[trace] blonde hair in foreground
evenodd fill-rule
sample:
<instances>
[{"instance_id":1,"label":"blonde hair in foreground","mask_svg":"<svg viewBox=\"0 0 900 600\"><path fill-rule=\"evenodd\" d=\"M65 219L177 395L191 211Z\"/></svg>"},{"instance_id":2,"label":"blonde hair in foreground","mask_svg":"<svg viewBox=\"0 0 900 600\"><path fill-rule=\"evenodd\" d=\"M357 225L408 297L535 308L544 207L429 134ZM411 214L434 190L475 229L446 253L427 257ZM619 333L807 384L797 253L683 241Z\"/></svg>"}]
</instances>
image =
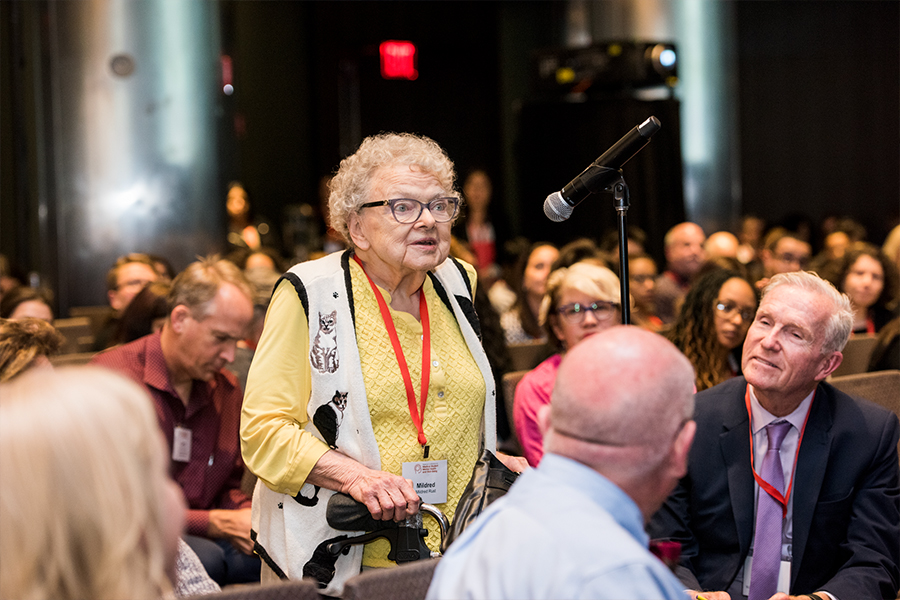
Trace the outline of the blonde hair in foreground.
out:
<instances>
[{"instance_id":1,"label":"blonde hair in foreground","mask_svg":"<svg viewBox=\"0 0 900 600\"><path fill-rule=\"evenodd\" d=\"M0 599L129 599L158 598L172 589L166 573L166 545L163 532L166 520L164 494L168 480L166 455L150 400L138 385L110 371L92 367L70 367L54 371L34 370L0 386L0 471L3 477L0 504Z\"/></svg>"}]
</instances>

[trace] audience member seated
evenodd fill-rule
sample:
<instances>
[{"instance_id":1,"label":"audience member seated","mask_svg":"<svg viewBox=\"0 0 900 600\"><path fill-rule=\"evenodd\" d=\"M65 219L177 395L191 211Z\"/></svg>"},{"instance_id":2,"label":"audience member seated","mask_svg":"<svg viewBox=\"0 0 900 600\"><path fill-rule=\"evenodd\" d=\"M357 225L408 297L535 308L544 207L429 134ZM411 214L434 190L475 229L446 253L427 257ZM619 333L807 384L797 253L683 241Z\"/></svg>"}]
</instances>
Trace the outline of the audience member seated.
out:
<instances>
[{"instance_id":1,"label":"audience member seated","mask_svg":"<svg viewBox=\"0 0 900 600\"><path fill-rule=\"evenodd\" d=\"M553 272L547 284L547 292L541 308L541 321L558 352L543 362L523 377L516 389L513 414L516 432L523 449L524 456L531 466L537 466L543 454L542 436L539 425L538 415L542 407L550 403L551 395L559 366L565 354L583 340L621 322L620 287L618 278L608 268L588 263L577 263L567 268L561 268Z\"/></svg>"},{"instance_id":2,"label":"audience member seated","mask_svg":"<svg viewBox=\"0 0 900 600\"><path fill-rule=\"evenodd\" d=\"M242 270L246 272L255 269L266 269L280 274L284 272L284 261L277 251L268 247L262 247L256 250L252 250L245 248L239 248L234 250L225 258L235 264Z\"/></svg>"},{"instance_id":3,"label":"audience member seated","mask_svg":"<svg viewBox=\"0 0 900 600\"><path fill-rule=\"evenodd\" d=\"M603 237L600 244L600 250L608 266L611 267L619 263L619 237L617 229L610 229ZM646 253L647 237L647 233L635 225L629 225L626 230L627 255L630 256Z\"/></svg>"},{"instance_id":4,"label":"audience member seated","mask_svg":"<svg viewBox=\"0 0 900 600\"><path fill-rule=\"evenodd\" d=\"M811 258L811 245L797 234L780 227L776 227L766 234L763 249L759 252L762 266L761 276L755 283L758 290L764 288L770 278L777 274L805 270Z\"/></svg>"},{"instance_id":5,"label":"audience member seated","mask_svg":"<svg viewBox=\"0 0 900 600\"><path fill-rule=\"evenodd\" d=\"M738 238L733 234L727 231L717 231L709 236L704 244L704 251L708 260L712 260L720 257L724 257L732 259L737 259L739 244Z\"/></svg>"},{"instance_id":6,"label":"audience member seated","mask_svg":"<svg viewBox=\"0 0 900 600\"><path fill-rule=\"evenodd\" d=\"M835 275L831 276L825 272L820 273L849 297L854 311L853 333L877 333L895 316L892 312L896 307L899 274L886 255L875 246L864 242L858 242L851 245L840 260L833 266Z\"/></svg>"},{"instance_id":7,"label":"audience member seated","mask_svg":"<svg viewBox=\"0 0 900 600\"><path fill-rule=\"evenodd\" d=\"M0 386L0 470L4 479L0 494L0 545L4 550L0 568L0 598L86 599L158 599L172 592L179 536L184 524L184 501L179 490L167 474L168 461L156 424L153 408L142 389L121 376L99 369L80 367L46 371L33 371Z\"/></svg>"},{"instance_id":8,"label":"audience member seated","mask_svg":"<svg viewBox=\"0 0 900 600\"><path fill-rule=\"evenodd\" d=\"M830 263L839 262L850 245L864 240L866 236L865 228L858 222L848 217L829 216L822 220L821 230L823 241L821 251L811 259L809 269L822 275L823 270L827 271Z\"/></svg>"},{"instance_id":9,"label":"audience member seated","mask_svg":"<svg viewBox=\"0 0 900 600\"><path fill-rule=\"evenodd\" d=\"M664 240L664 250L668 269L657 278L656 289L656 314L666 325L674 320L681 302L689 289L698 272L705 262L705 255L703 247L706 237L701 227L695 223L683 222L670 229L666 234Z\"/></svg>"},{"instance_id":10,"label":"audience member seated","mask_svg":"<svg viewBox=\"0 0 900 600\"><path fill-rule=\"evenodd\" d=\"M840 392L823 380L839 366L854 318L848 298L811 272L776 274L767 286L743 347L743 375L696 395L697 438L690 453L687 474L648 527L652 537L681 543L679 577L693 596L699 592L710 600L729 598L776 599L816 594L820 598L894 598L900 585L900 505L900 474L897 447L900 424L891 411Z\"/></svg>"},{"instance_id":11,"label":"audience member seated","mask_svg":"<svg viewBox=\"0 0 900 600\"><path fill-rule=\"evenodd\" d=\"M28 318L16 321L0 320L0 383L7 381L29 370L35 369L52 368L49 357L57 353L64 340L61 334L44 320ZM183 541L179 539L175 572L175 596L181 597L219 591L219 586L210 579L196 555Z\"/></svg>"},{"instance_id":12,"label":"audience member seated","mask_svg":"<svg viewBox=\"0 0 900 600\"><path fill-rule=\"evenodd\" d=\"M841 259L851 243L850 239L846 232L840 231L834 231L825 236L821 251L810 260L809 266L809 270L813 271L820 274L827 271L829 267Z\"/></svg>"},{"instance_id":13,"label":"audience member seated","mask_svg":"<svg viewBox=\"0 0 900 600\"><path fill-rule=\"evenodd\" d=\"M152 260L145 254L133 253L119 257L107 274L107 294L110 307L109 315L95 336L94 350L99 351L115 345L115 338L118 330L120 317L131 301L147 284L156 281L158 277Z\"/></svg>"},{"instance_id":14,"label":"audience member seated","mask_svg":"<svg viewBox=\"0 0 900 600\"><path fill-rule=\"evenodd\" d=\"M752 285L735 271L717 269L700 277L688 293L682 306L678 317L667 334L668 339L674 343L692 363L695 371L695 384L698 391L705 390L740 374L740 350L757 309L757 295Z\"/></svg>"},{"instance_id":15,"label":"audience member seated","mask_svg":"<svg viewBox=\"0 0 900 600\"><path fill-rule=\"evenodd\" d=\"M177 273L168 259L160 255L154 254L149 254L147 255L150 259L158 276L157 280L163 282L169 283L173 280Z\"/></svg>"},{"instance_id":16,"label":"audience member seated","mask_svg":"<svg viewBox=\"0 0 900 600\"><path fill-rule=\"evenodd\" d=\"M619 326L586 340L567 354L560 367L551 405L542 408L539 419L547 453L537 468L525 472L505 496L492 504L450 547L438 564L427 596L428 600L474 598L497 600L583 598L685 599L683 587L664 564L648 551L648 537L643 527L686 471L687 455L697 427L692 420L692 371L687 360L663 337L634 327Z\"/></svg>"},{"instance_id":17,"label":"audience member seated","mask_svg":"<svg viewBox=\"0 0 900 600\"><path fill-rule=\"evenodd\" d=\"M120 318L117 332L115 338L115 344L125 344L147 335L161 331L163 325L168 315L168 295L171 290L171 282L157 281L149 284L132 299Z\"/></svg>"},{"instance_id":18,"label":"audience member seated","mask_svg":"<svg viewBox=\"0 0 900 600\"><path fill-rule=\"evenodd\" d=\"M609 267L605 255L595 243L594 241L588 238L579 238L566 244L559 249L559 253L556 259L551 266L550 273L561 268L569 267L579 262L588 262L605 267Z\"/></svg>"},{"instance_id":19,"label":"audience member seated","mask_svg":"<svg viewBox=\"0 0 900 600\"><path fill-rule=\"evenodd\" d=\"M278 253L281 247L279 237L273 227L262 217L253 217L248 193L242 183L237 181L232 181L228 186L226 205L229 232L227 238L229 251L240 248L258 250L262 247L274 248Z\"/></svg>"},{"instance_id":20,"label":"audience member seated","mask_svg":"<svg viewBox=\"0 0 900 600\"><path fill-rule=\"evenodd\" d=\"M634 307L631 314L633 324L654 332L659 331L663 326L662 320L656 315L655 299L657 271L656 263L649 254L637 254L629 256L629 289L633 302Z\"/></svg>"},{"instance_id":21,"label":"audience member seated","mask_svg":"<svg viewBox=\"0 0 900 600\"><path fill-rule=\"evenodd\" d=\"M464 202L463 214L452 229L454 236L466 243L475 257L473 265L477 268L479 286L490 287L499 274L499 268L496 263L497 251L497 235L491 218L490 209L493 189L490 178L483 169L476 169L469 172L464 180L462 189Z\"/></svg>"},{"instance_id":22,"label":"audience member seated","mask_svg":"<svg viewBox=\"0 0 900 600\"><path fill-rule=\"evenodd\" d=\"M0 318L12 319L33 318L42 319L52 324L54 317L50 302L49 294L44 290L37 289L26 286L18 286L5 293L0 301Z\"/></svg>"},{"instance_id":23,"label":"audience member seated","mask_svg":"<svg viewBox=\"0 0 900 600\"><path fill-rule=\"evenodd\" d=\"M25 318L16 320L0 319L0 382L4 382L33 367L51 367L49 357L57 353L64 342L64 337L53 326L43 319Z\"/></svg>"},{"instance_id":24,"label":"audience member seated","mask_svg":"<svg viewBox=\"0 0 900 600\"><path fill-rule=\"evenodd\" d=\"M521 255L515 269L511 286L517 294L516 302L511 309L501 314L501 323L505 334L507 345L547 339L538 321L539 312L546 288L546 283L553 263L560 253L554 245L544 242L537 242Z\"/></svg>"},{"instance_id":25,"label":"audience member seated","mask_svg":"<svg viewBox=\"0 0 900 600\"><path fill-rule=\"evenodd\" d=\"M219 584L259 581L259 558L252 554L253 543L250 537L250 498L241 491L240 485L244 470L238 436L242 394L233 375L222 368L233 359L237 341L243 339L253 314L252 291L238 268L228 261L209 258L191 264L174 280L169 298L170 313L161 331L97 355L92 363L118 370L145 386L152 399L173 460L172 474L183 490L189 507L186 542L198 555L212 578Z\"/></svg>"},{"instance_id":26,"label":"audience member seated","mask_svg":"<svg viewBox=\"0 0 900 600\"><path fill-rule=\"evenodd\" d=\"M743 264L750 265L758 261L758 252L761 248L763 235L766 229L766 225L764 220L754 215L745 215L741 220L738 236L740 243L737 254L738 260Z\"/></svg>"}]
</instances>

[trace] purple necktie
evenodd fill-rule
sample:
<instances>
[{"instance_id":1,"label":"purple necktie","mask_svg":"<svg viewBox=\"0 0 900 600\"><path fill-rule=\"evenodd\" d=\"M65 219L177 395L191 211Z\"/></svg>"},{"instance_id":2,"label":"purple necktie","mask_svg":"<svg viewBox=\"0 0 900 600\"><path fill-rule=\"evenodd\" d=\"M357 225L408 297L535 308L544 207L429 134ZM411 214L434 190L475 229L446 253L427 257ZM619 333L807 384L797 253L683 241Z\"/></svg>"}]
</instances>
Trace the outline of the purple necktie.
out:
<instances>
[{"instance_id":1,"label":"purple necktie","mask_svg":"<svg viewBox=\"0 0 900 600\"><path fill-rule=\"evenodd\" d=\"M748 600L765 600L776 593L781 559L783 519L782 505L768 494L764 489L760 488L757 508L753 555ZM764 457L760 474L761 478L779 492L784 494L784 476L779 454L782 441L791 427L790 423L782 421L767 425L768 449Z\"/></svg>"}]
</instances>

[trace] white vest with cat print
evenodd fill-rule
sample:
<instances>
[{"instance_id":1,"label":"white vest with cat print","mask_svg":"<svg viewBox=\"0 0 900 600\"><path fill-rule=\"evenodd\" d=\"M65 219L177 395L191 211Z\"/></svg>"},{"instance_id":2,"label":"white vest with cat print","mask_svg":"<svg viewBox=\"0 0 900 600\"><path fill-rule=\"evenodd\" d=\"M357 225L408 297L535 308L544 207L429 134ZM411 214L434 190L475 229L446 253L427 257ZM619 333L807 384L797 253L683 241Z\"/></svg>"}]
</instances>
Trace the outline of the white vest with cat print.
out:
<instances>
[{"instance_id":1,"label":"white vest with cat print","mask_svg":"<svg viewBox=\"0 0 900 600\"><path fill-rule=\"evenodd\" d=\"M332 254L321 259L296 265L285 275L297 290L308 316L312 391L307 408L308 420L304 429L333 446L335 440L327 430L336 429L339 451L370 468L380 470L381 462L369 412L351 308L349 261L351 254L346 251ZM303 578L303 568L320 542L342 535L356 535L352 532L337 531L327 525L325 513L332 491L305 484L297 497L273 491L259 480L255 488L252 509L252 527L257 545L256 550L278 576L294 579ZM468 346L485 379L486 391L483 425L483 445L494 452L496 444L495 399L494 379L480 341L456 297L462 297L471 302L471 292L463 269L449 259L432 272L442 286ZM333 596L340 595L345 581L360 571L363 548L352 545L349 555L338 557L334 579L322 593ZM325 431L320 431L316 424L324 426Z\"/></svg>"}]
</instances>

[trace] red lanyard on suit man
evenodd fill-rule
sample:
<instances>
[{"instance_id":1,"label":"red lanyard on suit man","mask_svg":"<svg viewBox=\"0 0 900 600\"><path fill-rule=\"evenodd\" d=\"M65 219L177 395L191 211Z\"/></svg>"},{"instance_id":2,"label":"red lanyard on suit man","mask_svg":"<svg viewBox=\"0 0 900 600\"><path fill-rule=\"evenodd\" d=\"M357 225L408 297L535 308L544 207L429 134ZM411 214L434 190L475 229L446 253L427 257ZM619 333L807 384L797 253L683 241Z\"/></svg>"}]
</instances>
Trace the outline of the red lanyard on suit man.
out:
<instances>
[{"instance_id":1,"label":"red lanyard on suit man","mask_svg":"<svg viewBox=\"0 0 900 600\"><path fill-rule=\"evenodd\" d=\"M796 472L796 465L803 437L814 399L810 404L801 430L796 449L789 483L783 495L766 481L756 472L754 462L754 444L752 428L752 421L751 404L749 383L745 393L745 402L750 423L750 437L751 469L757 484L782 506L783 518L786 518L788 501L792 488L794 476Z\"/></svg>"}]
</instances>

